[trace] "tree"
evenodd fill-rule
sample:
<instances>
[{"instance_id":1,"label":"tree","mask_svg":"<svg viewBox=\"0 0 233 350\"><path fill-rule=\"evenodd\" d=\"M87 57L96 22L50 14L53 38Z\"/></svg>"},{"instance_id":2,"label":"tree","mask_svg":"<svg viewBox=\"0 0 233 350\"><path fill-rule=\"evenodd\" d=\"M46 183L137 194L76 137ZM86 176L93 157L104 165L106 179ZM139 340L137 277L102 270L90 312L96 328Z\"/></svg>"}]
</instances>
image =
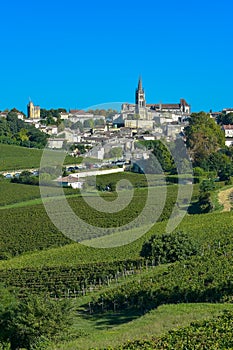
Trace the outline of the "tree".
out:
<instances>
[{"instance_id":1,"label":"tree","mask_svg":"<svg viewBox=\"0 0 233 350\"><path fill-rule=\"evenodd\" d=\"M215 184L213 179L209 179L211 180L203 180L201 184L200 183L199 194L199 198L198 203L200 210L202 213L206 213L210 212L213 208L214 206L211 199L211 190L212 192L215 188Z\"/></svg>"},{"instance_id":2,"label":"tree","mask_svg":"<svg viewBox=\"0 0 233 350\"><path fill-rule=\"evenodd\" d=\"M231 162L230 157L223 153L223 152L217 151L219 152L215 152L209 155L207 158L200 162L201 167L205 170L208 171L215 171L217 172L228 164L232 163Z\"/></svg>"},{"instance_id":3,"label":"tree","mask_svg":"<svg viewBox=\"0 0 233 350\"><path fill-rule=\"evenodd\" d=\"M232 112L230 113L226 113L228 114L222 113L217 117L217 123L223 125L230 125L228 124L232 125L233 123L233 114Z\"/></svg>"},{"instance_id":4,"label":"tree","mask_svg":"<svg viewBox=\"0 0 233 350\"><path fill-rule=\"evenodd\" d=\"M70 127L72 130L77 130L78 128L80 132L83 132L84 128L83 123L81 121L77 121L77 122L72 124Z\"/></svg>"},{"instance_id":5,"label":"tree","mask_svg":"<svg viewBox=\"0 0 233 350\"><path fill-rule=\"evenodd\" d=\"M160 235L162 236L153 235L148 242L144 243L140 254L144 257L153 259L156 265L161 264L167 263L174 262L178 260L186 259L191 256L197 254L197 248L196 244L192 241L188 235L182 232L175 232L177 233L166 234Z\"/></svg>"},{"instance_id":6,"label":"tree","mask_svg":"<svg viewBox=\"0 0 233 350\"><path fill-rule=\"evenodd\" d=\"M221 168L219 169L218 173L219 179L220 181L224 181L229 182L231 177L233 174L233 167L232 163L228 163L230 164L226 164Z\"/></svg>"},{"instance_id":7,"label":"tree","mask_svg":"<svg viewBox=\"0 0 233 350\"><path fill-rule=\"evenodd\" d=\"M158 162L163 170L163 171L168 172L174 172L175 170L175 166L173 158L170 151L169 150L160 140L157 140L153 141L144 141L140 142L146 149L151 150L152 150L153 155L155 158L156 162Z\"/></svg>"},{"instance_id":8,"label":"tree","mask_svg":"<svg viewBox=\"0 0 233 350\"><path fill-rule=\"evenodd\" d=\"M120 147L115 147L111 149L110 152L110 157L114 158L119 159L122 157L122 148Z\"/></svg>"},{"instance_id":9,"label":"tree","mask_svg":"<svg viewBox=\"0 0 233 350\"><path fill-rule=\"evenodd\" d=\"M83 126L85 128L89 128L93 129L94 127L94 120L92 119L88 119L84 121Z\"/></svg>"},{"instance_id":10,"label":"tree","mask_svg":"<svg viewBox=\"0 0 233 350\"><path fill-rule=\"evenodd\" d=\"M186 143L195 166L199 166L204 159L207 159L210 154L216 152L225 145L225 138L224 133L221 129L209 115L203 112L198 113L193 113L190 119L189 124L184 130L186 138Z\"/></svg>"},{"instance_id":11,"label":"tree","mask_svg":"<svg viewBox=\"0 0 233 350\"><path fill-rule=\"evenodd\" d=\"M71 303L67 300L61 300L57 301L39 296L32 295L25 299L19 300L6 289L2 287L0 289L0 342L10 343L11 349L15 350L20 348L24 348L29 350L34 349L46 349L49 341L53 339L59 333L66 330L71 321L72 313Z\"/></svg>"},{"instance_id":12,"label":"tree","mask_svg":"<svg viewBox=\"0 0 233 350\"><path fill-rule=\"evenodd\" d=\"M29 139L28 135L28 131L24 128L21 128L18 134L20 139L23 143L23 141L28 141Z\"/></svg>"}]
</instances>

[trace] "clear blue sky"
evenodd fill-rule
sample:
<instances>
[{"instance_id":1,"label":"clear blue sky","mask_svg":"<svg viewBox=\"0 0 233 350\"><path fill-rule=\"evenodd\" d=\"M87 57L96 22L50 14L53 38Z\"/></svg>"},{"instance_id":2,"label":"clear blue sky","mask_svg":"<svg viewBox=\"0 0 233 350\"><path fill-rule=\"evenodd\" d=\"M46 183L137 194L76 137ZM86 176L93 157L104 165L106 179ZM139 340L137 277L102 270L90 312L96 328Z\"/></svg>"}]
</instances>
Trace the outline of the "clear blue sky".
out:
<instances>
[{"instance_id":1,"label":"clear blue sky","mask_svg":"<svg viewBox=\"0 0 233 350\"><path fill-rule=\"evenodd\" d=\"M133 102L138 76L142 75L147 103L178 102L180 98L185 98L191 105L193 111L206 110L219 110L225 107L233 107L233 95L232 91L233 77L233 26L232 22L233 6L232 0L194 0L167 0L162 1L152 0L135 1L127 0L108 1L100 0L68 0L64 1L46 0L10 0L0 2L1 44L0 67L1 73L0 110L15 107L25 112L29 96L34 103L46 108L84 108L101 103L114 101Z\"/></svg>"}]
</instances>

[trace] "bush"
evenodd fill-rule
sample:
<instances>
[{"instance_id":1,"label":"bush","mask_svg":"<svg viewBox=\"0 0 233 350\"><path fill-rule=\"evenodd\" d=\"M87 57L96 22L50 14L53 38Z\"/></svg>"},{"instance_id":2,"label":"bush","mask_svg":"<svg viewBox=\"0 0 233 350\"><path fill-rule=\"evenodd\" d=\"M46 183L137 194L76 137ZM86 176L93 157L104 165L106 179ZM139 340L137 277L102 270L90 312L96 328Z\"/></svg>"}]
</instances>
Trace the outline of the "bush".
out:
<instances>
[{"instance_id":1,"label":"bush","mask_svg":"<svg viewBox=\"0 0 233 350\"><path fill-rule=\"evenodd\" d=\"M153 235L148 242L145 242L142 248L141 252L141 256L148 258L153 259L156 265L174 262L178 260L186 259L191 256L197 254L197 247L187 234L180 232L169 234L164 234L161 236Z\"/></svg>"}]
</instances>

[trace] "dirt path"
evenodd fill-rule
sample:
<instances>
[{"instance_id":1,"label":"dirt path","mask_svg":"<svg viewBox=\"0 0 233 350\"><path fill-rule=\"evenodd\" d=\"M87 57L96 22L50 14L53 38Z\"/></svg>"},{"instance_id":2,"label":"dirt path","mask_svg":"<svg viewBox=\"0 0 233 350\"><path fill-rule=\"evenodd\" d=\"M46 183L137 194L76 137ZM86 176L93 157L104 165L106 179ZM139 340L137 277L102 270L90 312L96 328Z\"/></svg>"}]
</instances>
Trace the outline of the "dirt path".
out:
<instances>
[{"instance_id":1,"label":"dirt path","mask_svg":"<svg viewBox=\"0 0 233 350\"><path fill-rule=\"evenodd\" d=\"M223 205L223 210L221 211L230 211L232 207L232 205L229 199L230 194L233 192L233 188L231 188L233 187L229 188L225 190L219 192L218 195L218 200L221 205Z\"/></svg>"}]
</instances>

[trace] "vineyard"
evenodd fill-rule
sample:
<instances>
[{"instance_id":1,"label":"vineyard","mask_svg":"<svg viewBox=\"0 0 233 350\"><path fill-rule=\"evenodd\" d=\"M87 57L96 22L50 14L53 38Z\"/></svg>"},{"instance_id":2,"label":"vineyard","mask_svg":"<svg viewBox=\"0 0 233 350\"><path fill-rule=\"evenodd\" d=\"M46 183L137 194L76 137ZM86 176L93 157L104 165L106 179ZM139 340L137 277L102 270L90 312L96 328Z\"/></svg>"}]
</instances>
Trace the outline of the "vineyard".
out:
<instances>
[{"instance_id":1,"label":"vineyard","mask_svg":"<svg viewBox=\"0 0 233 350\"><path fill-rule=\"evenodd\" d=\"M221 305L232 302L233 292L233 264L232 245L233 233L231 212L196 215L187 214L175 230L185 239L191 238L197 248L196 255L173 263L161 264L159 260L142 254L142 246L154 235L162 236L166 231L167 221L176 202L177 185L170 185L166 187L165 205L156 222L148 232L133 242L119 247L107 248L95 248L74 242L65 236L52 224L42 204L30 205L30 200L39 199L39 190L36 186L13 184L3 180L0 184L2 191L0 218L0 283L8 287L21 298L33 295L41 294L56 300L62 298L70 299L81 310L76 323L83 322L88 316L92 322L99 317L114 317L114 315L133 315L137 319L165 305L187 303L212 303ZM128 189L122 188L118 194L114 192L99 192L107 206L115 205L117 210L104 216L98 209L98 197L91 192L85 191L86 201L77 191L67 188L65 192L68 203L77 215L93 226L93 231L85 232L86 243L105 237L96 237L95 227L107 227L111 236L112 229L125 225L124 235L135 229L130 224L143 210L148 194L148 187L144 186L145 178L132 175L135 189L131 200L124 210L119 210L115 202L120 195L125 203L129 194ZM131 341L118 347L111 345L110 349L160 349L164 341L168 349L178 349L180 344L184 343L188 347L182 338L203 327L200 322L178 331L173 331L162 337L148 337L137 340L136 335L130 337ZM161 199L164 194L164 187L154 183L150 190L155 200L147 206L149 216L152 221L161 204ZM57 194L52 188L48 188L48 200L54 201L62 207L62 199L53 197ZM226 314L211 321L211 327L220 320L227 321L231 314ZM4 205L28 203L25 207L4 208ZM193 199L197 197L197 187L194 187ZM103 185L109 181L107 177L101 180ZM122 175L117 175L114 181L118 182ZM214 343L209 332L210 346ZM187 205L183 202L182 209L186 210ZM145 224L142 219L141 224Z\"/></svg>"},{"instance_id":2,"label":"vineyard","mask_svg":"<svg viewBox=\"0 0 233 350\"><path fill-rule=\"evenodd\" d=\"M18 146L2 144L0 144L0 152L1 156L0 161L0 171L13 170L22 169L39 168L40 166L41 159L43 152L43 150L36 149L32 149ZM56 164L60 164L59 158L60 158L59 152L51 151L51 158L52 156ZM64 164L73 164L74 162L74 158L70 156L66 156ZM78 164L81 160L81 159L75 160Z\"/></svg>"},{"instance_id":3,"label":"vineyard","mask_svg":"<svg viewBox=\"0 0 233 350\"><path fill-rule=\"evenodd\" d=\"M1 223L1 232L4 232L1 237L1 241L6 243L2 247L3 251L10 253L16 251L15 247L18 247L19 251L28 253L9 260L2 260L0 263L0 269L4 268L20 268L24 267L37 268L44 266L52 267L57 266L70 266L80 264L84 264L90 262L111 261L138 258L144 241L148 239L154 234L161 234L165 232L166 226L166 221L158 222L147 234L130 244L120 247L116 247L107 249L93 248L80 244L71 243L67 238L65 239L50 222L41 206L31 206L29 211L29 207L4 210L0 211ZM206 250L212 243L221 241L226 234L230 235L233 233L232 224L232 214L229 212L224 213L210 213L212 214L186 216L176 230L185 232L195 239ZM43 242L42 248L47 248L44 250L32 252L33 249L37 251L36 245L38 241ZM33 228L37 226L37 234L33 235ZM14 226L10 219L15 218L16 224ZM43 225L39 224L41 216L43 219ZM11 228L11 232L7 230L7 224ZM27 230L23 229L27 224ZM23 230L22 236L19 230ZM24 220L19 218L23 215ZM27 240L23 239L26 234Z\"/></svg>"},{"instance_id":4,"label":"vineyard","mask_svg":"<svg viewBox=\"0 0 233 350\"><path fill-rule=\"evenodd\" d=\"M149 350L153 349L156 350L210 350L208 349L217 350L233 349L233 326L232 321L233 315L233 311L225 311L220 315L211 320L206 320L193 323L190 326L170 331L165 335L161 337L143 340L130 341L118 347L110 347L101 350L142 350L140 349Z\"/></svg>"},{"instance_id":5,"label":"vineyard","mask_svg":"<svg viewBox=\"0 0 233 350\"><path fill-rule=\"evenodd\" d=\"M42 204L0 210L0 250L4 258L4 254L11 256L15 256L28 251L39 250L50 247L61 246L72 242L69 239L63 236L50 220ZM96 231L96 227L108 227L111 234L111 228L120 226L129 223L135 218L136 214L140 213L147 198L147 190L140 189L135 191L133 199L126 209L113 214L109 213L105 214L94 209L90 210L88 205L84 199L80 196L68 197L68 202L75 213L85 221L93 225L92 232L87 228L82 234L87 238L95 237ZM167 201L159 220L162 221L168 218L170 214L176 198L176 193L172 185L168 190ZM32 186L26 185L16 185L22 192L26 187L28 199L31 190L31 195L36 197L38 193ZM160 204L155 202L148 209L152 221L157 209L160 210ZM12 197L8 196L8 202L14 200L14 183L9 185L11 191ZM98 198L93 196L91 198L92 203L98 205ZM62 209L63 203L61 199L56 199L57 202ZM66 189L66 194L72 194L74 190ZM52 189L49 189L48 195L53 195ZM160 194L160 187L154 191ZM127 197L127 191L122 194ZM15 200L18 200L16 195ZM80 232L80 239L82 237Z\"/></svg>"},{"instance_id":6,"label":"vineyard","mask_svg":"<svg viewBox=\"0 0 233 350\"><path fill-rule=\"evenodd\" d=\"M8 180L4 179L0 180L0 191L1 195L0 200L0 209L4 209L5 206L11 205L17 203L19 204L22 203L22 205L26 202L30 201L34 199L39 199L41 198L39 186L28 185L24 184L20 184L12 183ZM46 186L47 191L47 195L51 197L56 196L57 194L56 188ZM64 188L64 193L67 195L72 195L77 194L77 190L73 190L72 188Z\"/></svg>"}]
</instances>

